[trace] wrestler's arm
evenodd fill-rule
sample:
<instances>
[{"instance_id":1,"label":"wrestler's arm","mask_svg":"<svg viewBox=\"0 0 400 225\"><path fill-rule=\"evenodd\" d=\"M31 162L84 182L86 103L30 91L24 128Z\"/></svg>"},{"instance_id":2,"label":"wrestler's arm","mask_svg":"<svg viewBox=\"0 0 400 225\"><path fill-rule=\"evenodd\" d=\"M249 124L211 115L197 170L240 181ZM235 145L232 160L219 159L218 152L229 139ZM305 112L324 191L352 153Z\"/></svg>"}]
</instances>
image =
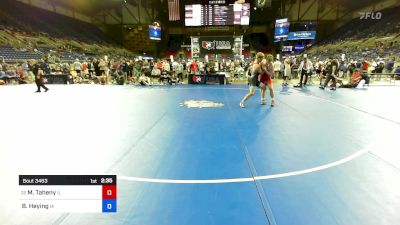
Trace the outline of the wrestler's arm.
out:
<instances>
[{"instance_id":1,"label":"wrestler's arm","mask_svg":"<svg viewBox=\"0 0 400 225\"><path fill-rule=\"evenodd\" d=\"M262 72L267 74L269 76L273 76L273 71L272 73L269 69L268 71L267 64L265 64L267 63L263 64L262 68Z\"/></svg>"},{"instance_id":2,"label":"wrestler's arm","mask_svg":"<svg viewBox=\"0 0 400 225\"><path fill-rule=\"evenodd\" d=\"M262 70L262 66L260 64L256 64L254 65L253 66L253 71L257 73L258 75L258 81L260 81L261 77Z\"/></svg>"}]
</instances>

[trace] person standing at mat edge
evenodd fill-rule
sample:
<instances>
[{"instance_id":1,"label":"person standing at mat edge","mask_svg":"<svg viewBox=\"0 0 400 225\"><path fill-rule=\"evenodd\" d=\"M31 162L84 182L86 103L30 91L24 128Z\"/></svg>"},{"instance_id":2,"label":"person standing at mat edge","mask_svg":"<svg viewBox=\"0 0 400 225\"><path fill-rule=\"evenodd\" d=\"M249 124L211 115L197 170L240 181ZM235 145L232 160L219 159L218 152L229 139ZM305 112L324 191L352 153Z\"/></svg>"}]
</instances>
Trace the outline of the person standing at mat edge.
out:
<instances>
[{"instance_id":1,"label":"person standing at mat edge","mask_svg":"<svg viewBox=\"0 0 400 225\"><path fill-rule=\"evenodd\" d=\"M260 53L257 53L256 57L250 69L251 73L251 75L248 80L249 86L249 93L245 95L241 102L239 104L241 108L244 108L245 106L245 102L251 97L255 94L256 90L260 83L259 81L259 77L263 72L261 66L261 64L264 58L265 57L263 53L259 52Z\"/></svg>"},{"instance_id":2,"label":"person standing at mat edge","mask_svg":"<svg viewBox=\"0 0 400 225\"><path fill-rule=\"evenodd\" d=\"M331 57L330 57L326 67L326 74L327 72L326 79L324 85L319 87L320 89L324 90L325 88L328 84L331 79L333 83L333 87L330 88L330 90L336 90L336 78L338 74L338 62L334 59Z\"/></svg>"},{"instance_id":3,"label":"person standing at mat edge","mask_svg":"<svg viewBox=\"0 0 400 225\"><path fill-rule=\"evenodd\" d=\"M294 87L299 88L305 87L307 85L308 77L312 72L313 66L310 60L308 60L307 56L304 56L303 60L300 64L299 69L298 67L298 72L300 76L300 79L299 84L294 86ZM304 84L303 82L304 79Z\"/></svg>"},{"instance_id":4,"label":"person standing at mat edge","mask_svg":"<svg viewBox=\"0 0 400 225\"><path fill-rule=\"evenodd\" d=\"M41 59L41 61L40 62L36 62L33 67L33 71L32 71L35 77L35 81L37 88L36 94L37 93L41 92L41 86L46 92L50 89L43 84L45 83L44 78L44 68L45 66Z\"/></svg>"}]
</instances>

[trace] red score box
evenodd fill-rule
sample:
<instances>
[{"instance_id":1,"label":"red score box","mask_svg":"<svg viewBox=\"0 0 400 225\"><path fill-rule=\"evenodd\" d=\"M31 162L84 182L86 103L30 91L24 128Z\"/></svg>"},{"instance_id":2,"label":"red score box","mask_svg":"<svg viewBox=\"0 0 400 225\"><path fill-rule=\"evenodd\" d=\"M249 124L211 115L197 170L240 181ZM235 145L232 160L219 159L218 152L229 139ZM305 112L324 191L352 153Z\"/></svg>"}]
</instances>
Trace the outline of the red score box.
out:
<instances>
[{"instance_id":1,"label":"red score box","mask_svg":"<svg viewBox=\"0 0 400 225\"><path fill-rule=\"evenodd\" d=\"M117 190L116 185L102 185L102 198L105 199L116 199L117 197Z\"/></svg>"}]
</instances>

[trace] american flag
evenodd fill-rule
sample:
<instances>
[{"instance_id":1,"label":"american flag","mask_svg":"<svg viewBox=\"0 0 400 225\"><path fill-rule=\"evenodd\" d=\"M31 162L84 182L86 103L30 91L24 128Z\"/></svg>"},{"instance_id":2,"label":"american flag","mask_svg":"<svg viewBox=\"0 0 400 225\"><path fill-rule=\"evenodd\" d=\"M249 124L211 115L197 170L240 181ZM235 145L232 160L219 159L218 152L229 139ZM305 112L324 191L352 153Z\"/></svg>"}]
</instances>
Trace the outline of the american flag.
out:
<instances>
[{"instance_id":1,"label":"american flag","mask_svg":"<svg viewBox=\"0 0 400 225\"><path fill-rule=\"evenodd\" d=\"M169 20L172 21L176 21L180 20L180 15L179 4L179 0L168 0L169 14Z\"/></svg>"}]
</instances>

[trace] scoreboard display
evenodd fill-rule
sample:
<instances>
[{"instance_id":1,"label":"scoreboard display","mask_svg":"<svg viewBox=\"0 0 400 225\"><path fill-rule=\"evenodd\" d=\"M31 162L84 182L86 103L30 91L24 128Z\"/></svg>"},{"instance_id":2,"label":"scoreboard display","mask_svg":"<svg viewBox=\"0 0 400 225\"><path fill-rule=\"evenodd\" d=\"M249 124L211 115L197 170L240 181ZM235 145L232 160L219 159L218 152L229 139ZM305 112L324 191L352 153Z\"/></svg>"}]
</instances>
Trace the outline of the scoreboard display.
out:
<instances>
[{"instance_id":1,"label":"scoreboard display","mask_svg":"<svg viewBox=\"0 0 400 225\"><path fill-rule=\"evenodd\" d=\"M149 28L149 38L152 40L161 40L161 28L160 26L156 26L150 25Z\"/></svg>"},{"instance_id":2,"label":"scoreboard display","mask_svg":"<svg viewBox=\"0 0 400 225\"><path fill-rule=\"evenodd\" d=\"M250 19L250 3L245 3L243 4L207 5L196 4L192 5L185 5L185 26L217 26L240 25L249 25Z\"/></svg>"},{"instance_id":3,"label":"scoreboard display","mask_svg":"<svg viewBox=\"0 0 400 225\"><path fill-rule=\"evenodd\" d=\"M287 38L289 34L289 27L290 23L289 23L287 18L283 18L285 19L278 19L276 20L275 29L275 39L276 41L280 41L282 39L287 39Z\"/></svg>"},{"instance_id":4,"label":"scoreboard display","mask_svg":"<svg viewBox=\"0 0 400 225\"><path fill-rule=\"evenodd\" d=\"M21 210L39 212L76 212L80 213L84 212L89 213L117 213L117 179L116 175L20 175L19 178L20 197L19 202Z\"/></svg>"}]
</instances>

